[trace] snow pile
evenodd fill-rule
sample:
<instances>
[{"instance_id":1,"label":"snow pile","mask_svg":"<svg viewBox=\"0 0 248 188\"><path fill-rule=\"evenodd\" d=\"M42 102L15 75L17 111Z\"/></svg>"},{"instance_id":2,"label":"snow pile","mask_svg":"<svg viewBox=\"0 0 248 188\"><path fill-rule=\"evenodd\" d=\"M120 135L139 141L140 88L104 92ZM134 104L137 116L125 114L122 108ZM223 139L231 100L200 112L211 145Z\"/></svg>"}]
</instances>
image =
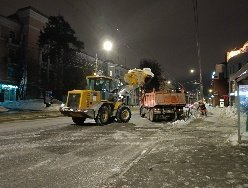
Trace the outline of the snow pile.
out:
<instances>
[{"instance_id":1,"label":"snow pile","mask_svg":"<svg viewBox=\"0 0 248 188\"><path fill-rule=\"evenodd\" d=\"M235 106L230 106L221 108L217 106L218 107L209 107L208 110L210 112L221 118L222 117L228 118L237 119L237 113L238 115L237 108L233 107Z\"/></svg>"},{"instance_id":2,"label":"snow pile","mask_svg":"<svg viewBox=\"0 0 248 188\"><path fill-rule=\"evenodd\" d=\"M35 110L39 111L43 110L48 111L58 111L61 104L61 102L56 100L54 101L56 102L49 107L45 107L47 106L45 105L43 99L33 99L31 100L26 100L12 101L4 102L0 103L0 112L2 108L3 110L1 111L8 111L8 109L17 110Z\"/></svg>"},{"instance_id":3,"label":"snow pile","mask_svg":"<svg viewBox=\"0 0 248 188\"><path fill-rule=\"evenodd\" d=\"M4 112L8 111L8 109L2 106L0 106L0 112Z\"/></svg>"},{"instance_id":4,"label":"snow pile","mask_svg":"<svg viewBox=\"0 0 248 188\"><path fill-rule=\"evenodd\" d=\"M229 118L233 119L237 119L237 110L235 107L231 106L226 107L222 108L218 107L214 107L206 105L208 115L214 114L215 116L219 118L223 118L227 119ZM197 110L197 104L193 104L195 105L191 106L191 111L192 115L187 119L183 120L178 120L174 122L170 123L173 126L181 126L186 125L190 123L196 119L204 119L205 117L206 116L202 116L199 110Z\"/></svg>"},{"instance_id":5,"label":"snow pile","mask_svg":"<svg viewBox=\"0 0 248 188\"><path fill-rule=\"evenodd\" d=\"M181 126L183 126L188 124L194 119L188 119L187 121L183 120L179 120L169 123L170 124L174 127Z\"/></svg>"},{"instance_id":6,"label":"snow pile","mask_svg":"<svg viewBox=\"0 0 248 188\"><path fill-rule=\"evenodd\" d=\"M235 146L238 145L238 134L236 133L232 134L231 134L227 140L227 143L228 141L231 145Z\"/></svg>"}]
</instances>

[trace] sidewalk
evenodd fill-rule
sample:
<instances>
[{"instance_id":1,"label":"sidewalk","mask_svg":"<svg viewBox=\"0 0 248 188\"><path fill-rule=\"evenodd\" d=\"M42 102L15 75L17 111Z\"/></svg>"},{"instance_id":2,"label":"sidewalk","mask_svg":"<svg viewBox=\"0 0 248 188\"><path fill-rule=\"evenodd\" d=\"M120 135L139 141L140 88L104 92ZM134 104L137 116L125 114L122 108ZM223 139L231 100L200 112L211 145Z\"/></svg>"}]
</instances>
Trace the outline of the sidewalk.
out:
<instances>
[{"instance_id":1,"label":"sidewalk","mask_svg":"<svg viewBox=\"0 0 248 188\"><path fill-rule=\"evenodd\" d=\"M59 103L53 104L49 107L45 107L43 100L39 99L35 99L33 100L13 101L1 102L0 105L0 123L9 121L18 120L38 119L42 118L57 117L62 116L60 112L59 113L59 108L60 104Z\"/></svg>"},{"instance_id":2,"label":"sidewalk","mask_svg":"<svg viewBox=\"0 0 248 188\"><path fill-rule=\"evenodd\" d=\"M36 119L58 117L62 116L62 114L58 111L7 111L3 112L0 112L0 123L3 122L5 122L17 120L27 120Z\"/></svg>"},{"instance_id":3,"label":"sidewalk","mask_svg":"<svg viewBox=\"0 0 248 188\"><path fill-rule=\"evenodd\" d=\"M118 177L111 180L106 184L106 187L141 187L145 188L152 187L167 187L171 188L178 187L189 187L198 188L202 187L215 188L219 187L232 188L243 188L248 187L248 145L246 144L237 145L236 127L234 123L236 119L227 119L212 114L205 118L197 119L190 124L183 126L179 126L174 128L161 130L161 138L158 138L157 144L126 171Z\"/></svg>"}]
</instances>

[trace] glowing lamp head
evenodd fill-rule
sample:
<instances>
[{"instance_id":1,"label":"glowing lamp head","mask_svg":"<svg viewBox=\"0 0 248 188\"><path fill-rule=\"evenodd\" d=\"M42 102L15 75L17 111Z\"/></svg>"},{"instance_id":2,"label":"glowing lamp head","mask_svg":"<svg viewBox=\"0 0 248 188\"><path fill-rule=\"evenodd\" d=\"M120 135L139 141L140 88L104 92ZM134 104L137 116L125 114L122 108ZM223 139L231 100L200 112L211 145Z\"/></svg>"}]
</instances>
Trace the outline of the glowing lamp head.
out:
<instances>
[{"instance_id":1,"label":"glowing lamp head","mask_svg":"<svg viewBox=\"0 0 248 188\"><path fill-rule=\"evenodd\" d=\"M112 45L113 47L112 42L108 41L105 41L103 45L104 50L109 51L113 50L112 49Z\"/></svg>"}]
</instances>

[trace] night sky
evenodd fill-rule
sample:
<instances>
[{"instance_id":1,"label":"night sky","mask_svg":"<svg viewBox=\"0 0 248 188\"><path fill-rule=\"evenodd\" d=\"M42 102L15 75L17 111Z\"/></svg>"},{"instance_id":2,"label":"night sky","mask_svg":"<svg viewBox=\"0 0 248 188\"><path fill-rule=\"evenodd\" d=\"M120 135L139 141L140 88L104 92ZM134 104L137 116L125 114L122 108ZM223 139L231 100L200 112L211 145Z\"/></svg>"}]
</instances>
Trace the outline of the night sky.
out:
<instances>
[{"instance_id":1,"label":"night sky","mask_svg":"<svg viewBox=\"0 0 248 188\"><path fill-rule=\"evenodd\" d=\"M119 60L119 64L126 65L131 68L138 67L141 58L146 58L155 59L160 63L165 75L172 80L183 81L189 81L200 75L197 71L195 76L189 74L189 68L198 69L198 65L196 43L193 5L192 0L41 0L0 0L0 14L6 16L13 13L18 9L28 6L32 6L47 15L63 15L66 21L68 21L75 30L77 35L85 44L85 51L93 55L96 53L100 56L115 60ZM202 67L204 83L210 84L207 82L211 77L211 73L214 69L215 64L225 61L225 56L226 52L236 48L241 48L248 39L248 0L198 0L199 24ZM113 41L113 51L107 54L102 50L102 41L107 38Z\"/></svg>"}]
</instances>

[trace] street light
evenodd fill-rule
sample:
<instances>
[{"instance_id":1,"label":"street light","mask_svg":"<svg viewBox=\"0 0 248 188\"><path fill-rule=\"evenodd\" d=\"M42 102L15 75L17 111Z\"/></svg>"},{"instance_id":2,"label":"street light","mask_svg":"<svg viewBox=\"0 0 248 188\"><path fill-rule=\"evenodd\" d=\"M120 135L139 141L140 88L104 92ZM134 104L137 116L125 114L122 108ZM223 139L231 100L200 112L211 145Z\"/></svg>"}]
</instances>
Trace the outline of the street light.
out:
<instances>
[{"instance_id":1,"label":"street light","mask_svg":"<svg viewBox=\"0 0 248 188\"><path fill-rule=\"evenodd\" d=\"M192 74L196 71L194 69L190 69L190 73Z\"/></svg>"},{"instance_id":2,"label":"street light","mask_svg":"<svg viewBox=\"0 0 248 188\"><path fill-rule=\"evenodd\" d=\"M103 49L108 52L112 50L112 46L113 46L111 41L108 40L104 42L103 45ZM95 74L98 74L98 57L96 52L95 65Z\"/></svg>"},{"instance_id":3,"label":"street light","mask_svg":"<svg viewBox=\"0 0 248 188\"><path fill-rule=\"evenodd\" d=\"M103 44L103 49L107 51L111 51L112 49L113 44L112 43L111 41L105 41Z\"/></svg>"},{"instance_id":4,"label":"street light","mask_svg":"<svg viewBox=\"0 0 248 188\"><path fill-rule=\"evenodd\" d=\"M210 103L213 107L213 97L214 97L212 93L213 91L214 90L210 88L208 91L209 91L209 105Z\"/></svg>"},{"instance_id":5,"label":"street light","mask_svg":"<svg viewBox=\"0 0 248 188\"><path fill-rule=\"evenodd\" d=\"M203 90L202 75L201 62L200 61L202 60L200 60L198 55L199 70L200 76L199 74L200 79L199 77L199 82L195 81L193 84L199 85L199 93L197 93L197 100L199 100L198 98L198 94L200 96L200 100L204 101L202 100L204 100ZM194 69L190 69L190 73L192 74L196 71Z\"/></svg>"}]
</instances>

